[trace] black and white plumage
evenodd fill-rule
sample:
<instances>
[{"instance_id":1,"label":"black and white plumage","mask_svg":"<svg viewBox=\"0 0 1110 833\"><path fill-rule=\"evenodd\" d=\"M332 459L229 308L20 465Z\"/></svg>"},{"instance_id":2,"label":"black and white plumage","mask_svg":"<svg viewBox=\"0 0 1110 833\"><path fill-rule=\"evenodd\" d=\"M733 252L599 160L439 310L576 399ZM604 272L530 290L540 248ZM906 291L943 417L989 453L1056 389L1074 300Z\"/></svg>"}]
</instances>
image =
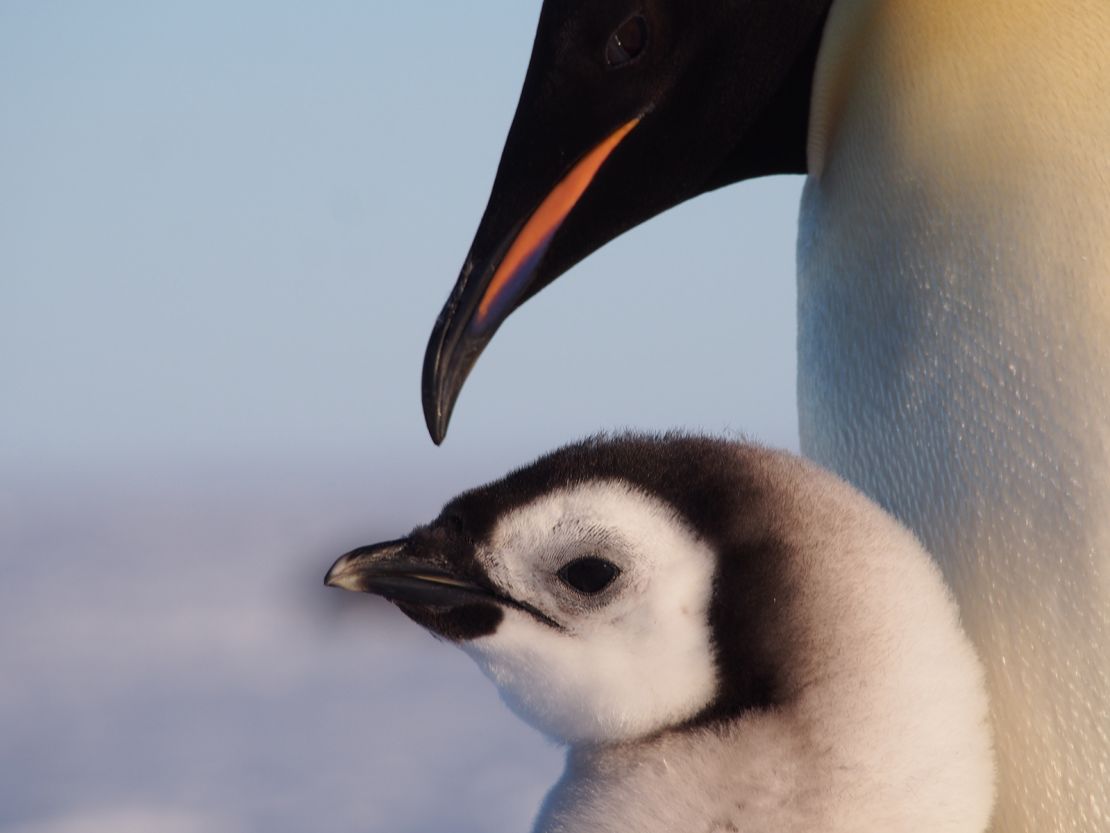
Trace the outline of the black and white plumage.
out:
<instances>
[{"instance_id":1,"label":"black and white plumage","mask_svg":"<svg viewBox=\"0 0 1110 833\"><path fill-rule=\"evenodd\" d=\"M502 479L451 500L437 519L400 540L360 548L340 558L327 575L328 585L381 594L426 628L455 642L477 662L518 716L569 747L566 772L548 796L535 827L541 833L588 831L892 831L982 831L988 823L993 795L993 769L982 673L938 570L911 534L864 497L830 474L788 454L708 438L624 436L592 439L563 448Z\"/></svg>"},{"instance_id":2,"label":"black and white plumage","mask_svg":"<svg viewBox=\"0 0 1110 833\"><path fill-rule=\"evenodd\" d=\"M964 625L985 665L998 755L997 833L1105 833L1110 824L1110 266L1110 4L1106 0L546 0L522 92L485 212L429 343L424 374L424 411L434 440L441 441L460 388L481 351L511 312L607 241L676 204L722 185L768 174L805 173L798 239L798 399L800 451L848 480L911 528L934 556L960 605Z\"/></svg>"}]
</instances>

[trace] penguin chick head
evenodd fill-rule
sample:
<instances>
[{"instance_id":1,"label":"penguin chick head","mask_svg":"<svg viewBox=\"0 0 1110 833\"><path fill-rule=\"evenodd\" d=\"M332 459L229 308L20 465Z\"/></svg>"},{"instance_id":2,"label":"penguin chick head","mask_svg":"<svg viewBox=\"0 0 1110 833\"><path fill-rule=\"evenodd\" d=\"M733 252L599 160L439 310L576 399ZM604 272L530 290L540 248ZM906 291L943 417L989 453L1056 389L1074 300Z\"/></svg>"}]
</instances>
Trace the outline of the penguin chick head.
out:
<instances>
[{"instance_id":1,"label":"penguin chick head","mask_svg":"<svg viewBox=\"0 0 1110 833\"><path fill-rule=\"evenodd\" d=\"M355 550L338 560L325 580L331 585L383 595L419 624L464 649L499 688L505 701L520 717L553 738L571 744L608 743L642 737L685 722L763 704L772 699L776 684L768 636L776 618L767 611L773 572L763 558L730 558L731 571L747 572L748 597L719 605L715 591L721 575L719 548L725 532L717 521L735 514L722 511L722 498L748 500L748 520L762 512L758 491L736 464L736 446L702 438L628 436L615 439L593 439L556 451L494 483L466 493L451 501L436 520L402 539ZM746 543L765 548L765 536L753 535ZM714 636L723 631L739 637L724 644Z\"/></svg>"},{"instance_id":2,"label":"penguin chick head","mask_svg":"<svg viewBox=\"0 0 1110 833\"><path fill-rule=\"evenodd\" d=\"M495 526L487 548L480 553L493 581L546 613L552 624L510 608L496 632L463 645L500 689L511 709L543 732L571 743L610 741L641 736L692 717L708 704L716 691L716 672L707 617L714 569L714 553L665 504L620 480L593 480L559 488L507 513Z\"/></svg>"}]
</instances>

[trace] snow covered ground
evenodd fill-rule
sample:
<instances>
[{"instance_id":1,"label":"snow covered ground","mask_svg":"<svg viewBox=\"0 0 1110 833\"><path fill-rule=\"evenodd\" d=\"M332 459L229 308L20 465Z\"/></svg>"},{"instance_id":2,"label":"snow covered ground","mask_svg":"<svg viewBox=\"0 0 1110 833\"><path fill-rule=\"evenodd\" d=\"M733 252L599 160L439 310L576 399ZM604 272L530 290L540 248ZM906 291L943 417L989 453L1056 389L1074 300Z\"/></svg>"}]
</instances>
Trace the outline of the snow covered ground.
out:
<instances>
[{"instance_id":1,"label":"snow covered ground","mask_svg":"<svg viewBox=\"0 0 1110 833\"><path fill-rule=\"evenodd\" d=\"M260 830L297 833L525 831L544 793L560 772L562 753L512 716L463 653L437 642L379 600L323 588L322 577L333 559L350 547L406 532L422 515L392 506L368 507L356 484L311 477L247 484L200 478L155 486L149 476L125 484L21 485L0 489L0 830L21 833L232 833Z\"/></svg>"}]
</instances>

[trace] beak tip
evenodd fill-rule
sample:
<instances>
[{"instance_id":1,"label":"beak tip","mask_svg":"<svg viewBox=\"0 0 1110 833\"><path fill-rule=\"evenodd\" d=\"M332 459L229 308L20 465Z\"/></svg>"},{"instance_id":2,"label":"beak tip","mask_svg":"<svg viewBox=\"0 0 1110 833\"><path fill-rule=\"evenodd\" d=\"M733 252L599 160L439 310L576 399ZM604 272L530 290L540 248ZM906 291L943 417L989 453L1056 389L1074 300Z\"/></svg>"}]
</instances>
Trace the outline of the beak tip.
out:
<instances>
[{"instance_id":1,"label":"beak tip","mask_svg":"<svg viewBox=\"0 0 1110 833\"><path fill-rule=\"evenodd\" d=\"M423 402L426 427L433 442L436 446L442 445L446 435L450 417L450 411L443 408L436 397L426 395Z\"/></svg>"},{"instance_id":2,"label":"beak tip","mask_svg":"<svg viewBox=\"0 0 1110 833\"><path fill-rule=\"evenodd\" d=\"M429 428L431 438L433 442L437 447L441 446L445 439L447 427L445 423L441 425L438 424Z\"/></svg>"},{"instance_id":3,"label":"beak tip","mask_svg":"<svg viewBox=\"0 0 1110 833\"><path fill-rule=\"evenodd\" d=\"M347 557L343 556L335 562L324 577L324 587L335 587L346 590L359 591L363 589L361 585L357 571L349 569L351 563Z\"/></svg>"}]
</instances>

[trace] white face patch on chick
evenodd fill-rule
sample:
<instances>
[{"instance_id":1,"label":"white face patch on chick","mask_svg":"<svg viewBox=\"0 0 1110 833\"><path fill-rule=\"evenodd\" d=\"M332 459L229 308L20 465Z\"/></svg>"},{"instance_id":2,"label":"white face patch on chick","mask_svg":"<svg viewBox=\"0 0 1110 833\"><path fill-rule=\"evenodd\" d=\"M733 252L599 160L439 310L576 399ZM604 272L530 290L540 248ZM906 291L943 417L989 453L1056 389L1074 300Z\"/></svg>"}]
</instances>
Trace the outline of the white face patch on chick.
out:
<instances>
[{"instance_id":1,"label":"white face patch on chick","mask_svg":"<svg viewBox=\"0 0 1110 833\"><path fill-rule=\"evenodd\" d=\"M617 480L607 480L560 488L502 516L476 555L495 587L543 613L562 626L556 629L519 609L509 608L494 633L460 644L498 687L507 704L517 715L549 736L570 744L620 741L644 736L693 717L712 701L717 687L717 673L708 618L716 561L714 551L695 535L671 507ZM612 571L602 565L599 591L587 592L571 586L580 576L566 567L582 558L601 559L620 571L605 584Z\"/></svg>"}]
</instances>

